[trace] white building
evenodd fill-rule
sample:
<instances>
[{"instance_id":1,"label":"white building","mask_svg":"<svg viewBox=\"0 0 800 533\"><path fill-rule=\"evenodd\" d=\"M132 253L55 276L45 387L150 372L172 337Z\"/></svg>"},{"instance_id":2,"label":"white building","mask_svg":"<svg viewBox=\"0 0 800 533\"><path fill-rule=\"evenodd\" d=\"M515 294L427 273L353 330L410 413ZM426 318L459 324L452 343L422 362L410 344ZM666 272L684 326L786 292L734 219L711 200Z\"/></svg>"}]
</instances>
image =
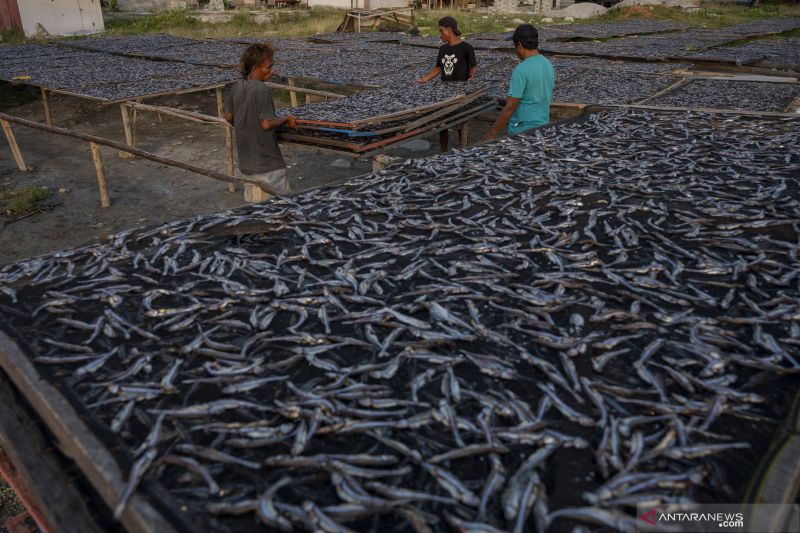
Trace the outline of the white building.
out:
<instances>
[{"instance_id":1,"label":"white building","mask_svg":"<svg viewBox=\"0 0 800 533\"><path fill-rule=\"evenodd\" d=\"M21 29L28 38L43 34L58 35L77 35L94 33L104 31L104 23L99 0L0 0L0 27L6 28L13 27Z\"/></svg>"}]
</instances>

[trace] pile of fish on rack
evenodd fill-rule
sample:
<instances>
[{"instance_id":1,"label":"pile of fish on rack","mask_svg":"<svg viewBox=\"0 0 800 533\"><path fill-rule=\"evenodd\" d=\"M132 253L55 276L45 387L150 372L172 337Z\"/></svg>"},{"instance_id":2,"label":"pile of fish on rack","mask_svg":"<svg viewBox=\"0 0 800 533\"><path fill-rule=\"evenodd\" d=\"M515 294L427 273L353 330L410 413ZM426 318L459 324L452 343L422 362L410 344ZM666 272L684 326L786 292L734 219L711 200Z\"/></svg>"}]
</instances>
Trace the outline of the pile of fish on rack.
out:
<instances>
[{"instance_id":1,"label":"pile of fish on rack","mask_svg":"<svg viewBox=\"0 0 800 533\"><path fill-rule=\"evenodd\" d=\"M800 69L797 38L760 40L741 44L741 39L776 35L800 27L800 18L785 18L751 22L715 29L688 28L680 22L639 20L569 26L557 25L540 28L540 50L549 55L581 56L574 59L585 76L562 86L556 96L559 103L622 104L635 102L657 94L668 80L664 77L631 75L628 70L658 74L670 60L693 64L752 65L768 68ZM60 42L58 46L24 45L5 47L0 51L0 78L8 81L26 83L109 101L124 100L230 82L240 77L236 68L247 45L260 40L253 38L230 38L219 40L200 40L162 34L137 36L91 38ZM432 67L441 41L436 37L415 37L399 33L332 33L304 39L268 39L277 49L275 60L278 75L305 83L326 83L386 87L409 83ZM467 39L478 51L478 80L492 84L489 95L503 99L506 95L508 78L516 62L511 50L510 32L470 34ZM597 58L627 59L625 65L596 71ZM572 67L556 67L559 84L578 74ZM755 86L730 86L732 92L751 89ZM730 87L723 84L716 87L719 91ZM109 71L120 79L109 79Z\"/></svg>"},{"instance_id":2,"label":"pile of fish on rack","mask_svg":"<svg viewBox=\"0 0 800 533\"><path fill-rule=\"evenodd\" d=\"M227 83L241 76L239 70L172 61L154 61L147 55L153 51L144 47L148 44L154 46L173 42L173 36L146 39L142 37L130 37L131 41L125 48L126 38L96 39L111 48L113 52L97 51L100 45L92 40L69 42L83 44L79 47L36 44L14 45L0 48L0 79L15 83L22 83L85 97L109 101L120 101L162 93ZM181 45L176 42L174 48L190 46L186 44Z\"/></svg>"},{"instance_id":3,"label":"pile of fish on rack","mask_svg":"<svg viewBox=\"0 0 800 533\"><path fill-rule=\"evenodd\" d=\"M730 109L775 112L785 112L796 98L800 98L800 84L794 83L770 83L754 81L742 81L699 79L690 81L684 85L648 101L647 105L666 107L670 106L715 109Z\"/></svg>"},{"instance_id":4,"label":"pile of fish on rack","mask_svg":"<svg viewBox=\"0 0 800 533\"><path fill-rule=\"evenodd\" d=\"M489 85L478 81L444 83L437 79L423 84L419 84L409 81L371 90L363 91L341 99L315 103L282 110L279 114L297 116L298 130L283 129L279 134L283 141L317 145L351 151L363 155L400 140L440 130L496 108L496 99L486 96Z\"/></svg>"},{"instance_id":5,"label":"pile of fish on rack","mask_svg":"<svg viewBox=\"0 0 800 533\"><path fill-rule=\"evenodd\" d=\"M800 119L618 109L431 159L412 160L337 187L318 189L261 204L110 236L105 242L8 265L0 270L0 327L18 343L46 379L77 400L82 412L113 435L108 444L132 465L126 495L159 487L162 502L205 531L267 530L384 531L529 531L589 524L620 531L639 531L634 506L737 501L786 414L800 382L800 188Z\"/></svg>"}]
</instances>

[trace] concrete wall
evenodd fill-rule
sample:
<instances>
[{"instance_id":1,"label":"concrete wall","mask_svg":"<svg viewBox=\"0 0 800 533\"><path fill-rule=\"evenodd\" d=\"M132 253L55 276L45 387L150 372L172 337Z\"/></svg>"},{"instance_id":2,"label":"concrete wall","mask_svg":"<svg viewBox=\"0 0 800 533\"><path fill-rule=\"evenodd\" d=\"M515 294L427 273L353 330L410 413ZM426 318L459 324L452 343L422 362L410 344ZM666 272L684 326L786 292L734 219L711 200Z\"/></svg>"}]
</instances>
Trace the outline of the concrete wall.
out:
<instances>
[{"instance_id":1,"label":"concrete wall","mask_svg":"<svg viewBox=\"0 0 800 533\"><path fill-rule=\"evenodd\" d=\"M493 5L489 8L490 13L516 13L518 6L518 0L494 0Z\"/></svg>"},{"instance_id":2,"label":"concrete wall","mask_svg":"<svg viewBox=\"0 0 800 533\"><path fill-rule=\"evenodd\" d=\"M121 11L135 12L156 11L160 11L172 9L180 9L190 7L196 7L198 4L197 0L117 0L118 9Z\"/></svg>"},{"instance_id":3,"label":"concrete wall","mask_svg":"<svg viewBox=\"0 0 800 533\"><path fill-rule=\"evenodd\" d=\"M308 7L313 7L322 6L339 8L346 9L351 9L351 0L307 0ZM352 7L357 8L363 8L363 0L353 0Z\"/></svg>"},{"instance_id":4,"label":"concrete wall","mask_svg":"<svg viewBox=\"0 0 800 533\"><path fill-rule=\"evenodd\" d=\"M307 0L309 7L322 6L346 9L374 9L403 7L409 7L409 0L352 0L352 5L350 0Z\"/></svg>"},{"instance_id":5,"label":"concrete wall","mask_svg":"<svg viewBox=\"0 0 800 533\"><path fill-rule=\"evenodd\" d=\"M48 33L52 35L65 35L94 33L104 31L104 23L99 0L18 0L18 6L23 29L26 36L31 37L36 36L40 25Z\"/></svg>"},{"instance_id":6,"label":"concrete wall","mask_svg":"<svg viewBox=\"0 0 800 533\"><path fill-rule=\"evenodd\" d=\"M398 8L410 6L408 0L365 0L367 3L366 9Z\"/></svg>"}]
</instances>

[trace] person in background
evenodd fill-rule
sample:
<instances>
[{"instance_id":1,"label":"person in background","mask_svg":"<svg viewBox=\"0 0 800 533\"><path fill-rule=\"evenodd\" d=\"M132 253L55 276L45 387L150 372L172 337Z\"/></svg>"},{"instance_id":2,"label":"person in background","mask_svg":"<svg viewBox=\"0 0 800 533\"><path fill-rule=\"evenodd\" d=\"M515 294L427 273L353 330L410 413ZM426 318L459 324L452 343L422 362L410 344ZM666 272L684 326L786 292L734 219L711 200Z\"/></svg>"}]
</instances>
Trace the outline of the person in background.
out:
<instances>
[{"instance_id":1,"label":"person in background","mask_svg":"<svg viewBox=\"0 0 800 533\"><path fill-rule=\"evenodd\" d=\"M483 140L492 140L508 125L508 135L513 135L548 123L552 95L555 83L554 78L554 70L551 62L538 51L538 32L535 27L529 24L521 24L514 32L512 38L517 56L521 61L511 73L509 92L504 108Z\"/></svg>"},{"instance_id":2,"label":"person in background","mask_svg":"<svg viewBox=\"0 0 800 533\"><path fill-rule=\"evenodd\" d=\"M266 44L252 44L244 52L241 59L242 79L236 82L226 98L224 108L224 118L234 129L238 159L238 172L241 177L261 182L283 195L291 190L287 175L286 165L278 146L277 131L283 124L296 129L296 120L294 116L276 117L274 103L269 90L263 82L275 74L273 61L274 49ZM245 184L245 199L249 201L262 201L270 196L256 185Z\"/></svg>"},{"instance_id":3,"label":"person in background","mask_svg":"<svg viewBox=\"0 0 800 533\"><path fill-rule=\"evenodd\" d=\"M425 83L439 76L443 82L462 82L474 77L477 72L477 64L474 47L460 38L461 33L458 29L456 20L452 17L446 16L438 21L439 38L445 43L440 47L435 65L432 70L416 80L417 83ZM449 130L440 131L440 145L442 153L449 149Z\"/></svg>"}]
</instances>

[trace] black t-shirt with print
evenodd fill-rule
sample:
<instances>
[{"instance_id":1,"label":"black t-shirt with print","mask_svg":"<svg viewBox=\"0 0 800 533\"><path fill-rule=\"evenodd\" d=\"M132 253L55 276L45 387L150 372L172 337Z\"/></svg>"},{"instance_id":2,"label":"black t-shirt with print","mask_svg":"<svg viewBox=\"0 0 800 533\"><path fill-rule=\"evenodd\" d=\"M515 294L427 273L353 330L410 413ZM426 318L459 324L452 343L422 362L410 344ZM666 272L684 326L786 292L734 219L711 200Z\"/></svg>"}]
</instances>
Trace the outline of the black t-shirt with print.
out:
<instances>
[{"instance_id":1,"label":"black t-shirt with print","mask_svg":"<svg viewBox=\"0 0 800 533\"><path fill-rule=\"evenodd\" d=\"M474 48L468 43L463 41L454 46L446 43L440 47L436 63L441 69L441 77L442 81L465 81L469 79L469 73L471 68L477 65Z\"/></svg>"}]
</instances>

